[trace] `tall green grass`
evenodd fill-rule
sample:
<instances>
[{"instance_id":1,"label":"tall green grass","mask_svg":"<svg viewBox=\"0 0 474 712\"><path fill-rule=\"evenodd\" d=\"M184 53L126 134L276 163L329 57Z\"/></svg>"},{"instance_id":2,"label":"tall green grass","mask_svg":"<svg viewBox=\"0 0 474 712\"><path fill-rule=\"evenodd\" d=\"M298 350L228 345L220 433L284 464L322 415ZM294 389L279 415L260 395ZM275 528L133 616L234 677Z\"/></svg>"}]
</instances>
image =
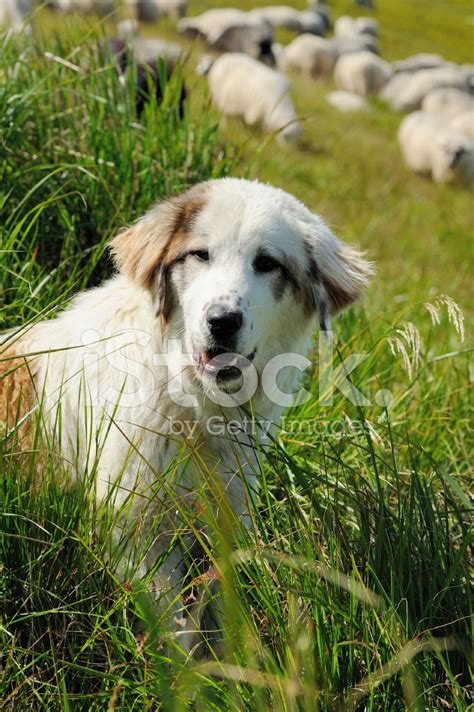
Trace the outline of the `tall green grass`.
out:
<instances>
[{"instance_id":1,"label":"tall green grass","mask_svg":"<svg viewBox=\"0 0 474 712\"><path fill-rule=\"evenodd\" d=\"M137 217L155 201L181 191L190 185L206 178L227 175L234 163L217 143L217 122L210 118L203 101L199 123L178 116L177 103L183 73L179 70L166 89L163 105L157 110L155 99L149 104L143 121L137 120L133 100L134 82L133 71L128 78L129 92L124 89L110 63L99 58L97 48L101 37L90 30L87 37L65 31L52 41L24 43L9 35L2 42L2 73L0 85L0 134L2 138L0 226L6 266L2 276L5 297L2 315L5 324L34 317L40 304L47 303L51 294L63 300L74 291L101 279L107 268L104 258L104 245L119 227ZM41 287L41 295L31 293Z\"/></svg>"},{"instance_id":2,"label":"tall green grass","mask_svg":"<svg viewBox=\"0 0 474 712\"><path fill-rule=\"evenodd\" d=\"M465 710L469 703L472 598L469 586L469 549L472 545L472 512L469 497L469 366L460 313L449 299L432 296L428 307L414 299L373 304L365 313L360 307L338 319L334 369L353 352L368 355L350 377L372 403L366 407L353 406L337 389L329 406L319 398L319 354L315 345L315 367L306 384L314 396L306 405L288 411L287 420L259 474L261 486L251 532L233 543L228 518L214 519L213 497L197 518L195 510L184 512L184 530L196 531L221 580L223 640L218 656L210 646L205 659L187 660L174 637L165 612L153 606L143 581L118 581L111 552L112 512L95 506L89 495L96 475L93 465L80 484L71 485L53 450L40 447L39 428L31 453L21 453L12 433L2 433L0 632L2 651L1 693L5 709L326 710ZM95 284L110 270L103 247L118 226L131 220L154 201L203 178L243 172L232 152L220 146L218 131L205 106L180 122L176 108L177 86L170 85L163 109L152 105L140 123L112 70L103 67L76 34L65 31L61 45L45 48L7 41L0 78L1 127L0 224L2 244L3 326L11 327L53 312L80 288ZM184 586L189 594L199 570L192 567ZM382 404L380 389L391 392L390 408Z\"/></svg>"}]
</instances>

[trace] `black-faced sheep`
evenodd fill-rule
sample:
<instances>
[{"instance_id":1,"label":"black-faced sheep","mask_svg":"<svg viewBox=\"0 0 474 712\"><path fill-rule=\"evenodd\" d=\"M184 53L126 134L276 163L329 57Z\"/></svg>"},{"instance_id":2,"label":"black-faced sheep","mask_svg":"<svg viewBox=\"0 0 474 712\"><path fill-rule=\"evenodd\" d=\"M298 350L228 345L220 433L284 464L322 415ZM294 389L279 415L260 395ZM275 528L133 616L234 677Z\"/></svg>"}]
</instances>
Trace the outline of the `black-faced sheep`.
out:
<instances>
[{"instance_id":1,"label":"black-faced sheep","mask_svg":"<svg viewBox=\"0 0 474 712\"><path fill-rule=\"evenodd\" d=\"M276 62L272 47L273 39L273 34L271 28L266 26L233 26L228 28L213 42L209 44L210 49L220 52L225 52L242 53L273 66L277 63Z\"/></svg>"}]
</instances>

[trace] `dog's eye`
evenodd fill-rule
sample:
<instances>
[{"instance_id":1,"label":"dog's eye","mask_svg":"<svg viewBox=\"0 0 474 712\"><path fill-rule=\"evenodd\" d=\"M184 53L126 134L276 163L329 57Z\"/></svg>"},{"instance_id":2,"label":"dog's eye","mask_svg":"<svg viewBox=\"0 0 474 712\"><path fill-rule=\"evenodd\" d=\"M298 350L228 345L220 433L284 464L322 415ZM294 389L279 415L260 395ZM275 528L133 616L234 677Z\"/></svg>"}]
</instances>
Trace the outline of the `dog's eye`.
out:
<instances>
[{"instance_id":1,"label":"dog's eye","mask_svg":"<svg viewBox=\"0 0 474 712\"><path fill-rule=\"evenodd\" d=\"M196 250L191 252L188 254L194 257L200 261L209 261L209 252L206 250Z\"/></svg>"},{"instance_id":2,"label":"dog's eye","mask_svg":"<svg viewBox=\"0 0 474 712\"><path fill-rule=\"evenodd\" d=\"M256 257L253 267L256 272L263 273L268 273L280 268L280 263L271 257L266 255L260 255Z\"/></svg>"}]
</instances>

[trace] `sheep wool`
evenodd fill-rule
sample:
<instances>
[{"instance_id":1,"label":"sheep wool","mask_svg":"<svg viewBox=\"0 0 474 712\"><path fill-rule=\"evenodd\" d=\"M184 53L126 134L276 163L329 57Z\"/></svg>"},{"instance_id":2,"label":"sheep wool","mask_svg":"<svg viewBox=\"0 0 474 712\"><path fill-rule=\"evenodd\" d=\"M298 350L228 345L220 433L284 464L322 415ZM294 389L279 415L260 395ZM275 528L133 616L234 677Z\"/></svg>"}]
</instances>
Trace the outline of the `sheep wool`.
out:
<instances>
[{"instance_id":1,"label":"sheep wool","mask_svg":"<svg viewBox=\"0 0 474 712\"><path fill-rule=\"evenodd\" d=\"M373 53L366 51L342 55L338 60L335 69L335 80L338 87L346 91L352 92L364 97L373 94L377 94L385 85L391 77L393 72L390 64L376 56Z\"/></svg>"},{"instance_id":2,"label":"sheep wool","mask_svg":"<svg viewBox=\"0 0 474 712\"><path fill-rule=\"evenodd\" d=\"M214 103L227 116L242 117L247 124L252 125L261 123L267 132L279 132L278 138L289 143L295 143L302 129L296 120L296 113L289 94L291 86L285 76L246 55L237 53L228 53L217 58L209 71L208 78L211 95Z\"/></svg>"},{"instance_id":3,"label":"sheep wool","mask_svg":"<svg viewBox=\"0 0 474 712\"><path fill-rule=\"evenodd\" d=\"M422 111L417 111L405 117L400 126L398 133L398 139L401 150L407 164L414 172L430 175L436 183L443 183L458 179L467 182L474 180L474 143L463 134L443 119L432 114Z\"/></svg>"},{"instance_id":4,"label":"sheep wool","mask_svg":"<svg viewBox=\"0 0 474 712\"><path fill-rule=\"evenodd\" d=\"M335 46L329 41L311 34L305 33L294 39L283 51L281 61L281 66L285 69L294 69L309 75L315 79L328 76L332 73L337 59L337 52Z\"/></svg>"},{"instance_id":5,"label":"sheep wool","mask_svg":"<svg viewBox=\"0 0 474 712\"><path fill-rule=\"evenodd\" d=\"M449 87L440 87L429 92L424 98L422 102L422 110L432 113L447 119L451 119L463 112L474 108L474 97L470 94L457 88Z\"/></svg>"}]
</instances>

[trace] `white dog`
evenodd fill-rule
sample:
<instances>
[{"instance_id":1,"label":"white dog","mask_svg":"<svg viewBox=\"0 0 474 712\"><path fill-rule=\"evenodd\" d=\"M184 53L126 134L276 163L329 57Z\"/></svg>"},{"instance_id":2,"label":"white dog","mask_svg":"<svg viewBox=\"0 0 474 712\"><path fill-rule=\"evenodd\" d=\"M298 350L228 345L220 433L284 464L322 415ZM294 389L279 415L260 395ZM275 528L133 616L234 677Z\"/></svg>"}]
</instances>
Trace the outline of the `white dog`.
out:
<instances>
[{"instance_id":1,"label":"white dog","mask_svg":"<svg viewBox=\"0 0 474 712\"><path fill-rule=\"evenodd\" d=\"M0 416L11 428L19 416L25 430L30 419L24 417L40 401L46 437L78 477L96 467L98 498L112 504L130 524L154 538L140 561L140 572L149 571L166 549L170 554L153 579L159 597L167 590L177 601L183 574L182 556L173 534L182 523L183 506L194 507L200 482L222 494L221 503L247 524L255 485L255 438L248 433L246 409L271 423L278 423L288 393L293 392L300 369L298 358L306 352L316 325L328 330L330 317L349 306L367 287L372 268L357 251L340 243L322 221L292 196L270 186L235 178L205 182L152 208L147 214L112 240L111 248L119 273L99 287L80 294L53 320L43 321L15 336L10 331L1 363L4 372ZM217 419L234 424L233 435L214 427ZM124 558L130 560L134 552L129 549Z\"/></svg>"}]
</instances>

